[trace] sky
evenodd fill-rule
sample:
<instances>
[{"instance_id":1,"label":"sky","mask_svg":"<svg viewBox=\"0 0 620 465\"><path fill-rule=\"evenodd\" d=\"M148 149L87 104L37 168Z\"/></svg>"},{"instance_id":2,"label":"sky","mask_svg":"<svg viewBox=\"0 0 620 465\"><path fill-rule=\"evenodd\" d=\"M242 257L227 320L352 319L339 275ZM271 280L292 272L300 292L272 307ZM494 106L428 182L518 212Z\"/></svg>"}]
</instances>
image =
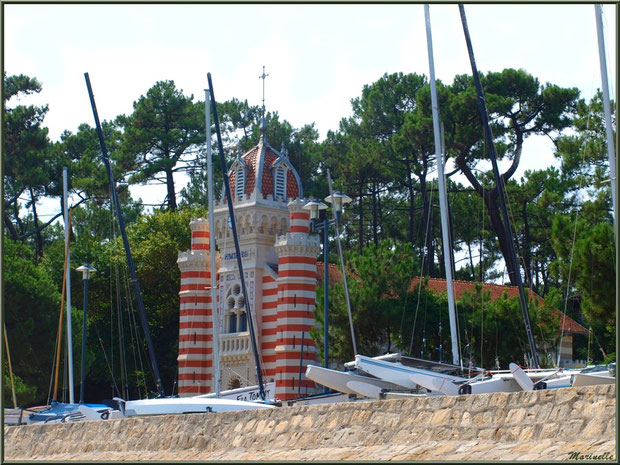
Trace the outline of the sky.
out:
<instances>
[{"instance_id":1,"label":"sky","mask_svg":"<svg viewBox=\"0 0 620 465\"><path fill-rule=\"evenodd\" d=\"M262 98L261 67L266 66L265 99L267 111L276 111L296 128L314 122L322 139L329 130L336 130L341 119L352 115L350 100L360 95L364 85L374 82L387 72L429 74L423 5L273 5L91 4L4 4L4 68L7 74L26 74L42 82L41 94L23 99L20 103L50 106L44 124L55 142L64 130L75 132L80 123L94 124L83 73L89 72L100 120L110 120L121 114L131 114L133 103L159 80L172 80L186 94L203 101L207 72L211 72L216 102L237 98L259 106ZM594 5L485 4L464 6L477 65L483 73L521 67L544 83L580 88L581 96L588 100L601 85ZM457 74L472 73L457 5L430 5L436 77L449 84ZM543 138L527 139L517 180L526 169L540 169L555 163L551 142ZM616 79L616 6L603 5L608 76L613 89ZM166 193L157 186L147 186L132 190L133 196L162 201Z\"/></svg>"}]
</instances>

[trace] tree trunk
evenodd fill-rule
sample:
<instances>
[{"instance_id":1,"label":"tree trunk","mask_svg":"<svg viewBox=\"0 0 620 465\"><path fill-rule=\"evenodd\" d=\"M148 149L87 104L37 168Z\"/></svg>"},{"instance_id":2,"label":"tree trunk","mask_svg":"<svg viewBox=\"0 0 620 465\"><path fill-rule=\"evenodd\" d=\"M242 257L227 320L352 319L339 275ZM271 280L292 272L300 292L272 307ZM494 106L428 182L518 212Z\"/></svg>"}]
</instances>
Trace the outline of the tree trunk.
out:
<instances>
[{"instance_id":1,"label":"tree trunk","mask_svg":"<svg viewBox=\"0 0 620 465\"><path fill-rule=\"evenodd\" d=\"M425 176L420 176L420 185L423 204L423 221L425 225L425 240L424 244L426 248L427 261L426 264L426 272L429 276L433 276L434 258L432 242L432 236L430 206Z\"/></svg>"},{"instance_id":2,"label":"tree trunk","mask_svg":"<svg viewBox=\"0 0 620 465\"><path fill-rule=\"evenodd\" d=\"M16 223L18 228L19 234L20 237L24 235L25 234L25 230L24 225L19 216L19 205L17 201L13 205L13 212Z\"/></svg>"},{"instance_id":3,"label":"tree trunk","mask_svg":"<svg viewBox=\"0 0 620 465\"><path fill-rule=\"evenodd\" d=\"M410 162L408 158L406 162L407 170L407 187L409 195L409 228L408 235L409 241L413 246L415 239L415 211L414 198L415 194L412 176L412 171L410 167Z\"/></svg>"},{"instance_id":4,"label":"tree trunk","mask_svg":"<svg viewBox=\"0 0 620 465\"><path fill-rule=\"evenodd\" d=\"M518 285L516 275L519 271L518 266L515 265L509 252L508 240L514 240L508 236L503 223L498 203L498 191L496 187L491 190L485 191L484 199L489 215L492 229L496 234L502 254L505 260L510 282L514 286Z\"/></svg>"},{"instance_id":5,"label":"tree trunk","mask_svg":"<svg viewBox=\"0 0 620 465\"><path fill-rule=\"evenodd\" d=\"M521 211L524 224L524 232L522 248L526 280L527 283L530 289L532 289L534 284L532 275L531 248L531 239L528 220L527 215L527 204L525 201L522 205L522 209Z\"/></svg>"},{"instance_id":6,"label":"tree trunk","mask_svg":"<svg viewBox=\"0 0 620 465\"><path fill-rule=\"evenodd\" d=\"M373 233L373 241L376 247L378 244L378 229L377 196L377 185L376 181L373 181L372 200L372 211Z\"/></svg>"},{"instance_id":7,"label":"tree trunk","mask_svg":"<svg viewBox=\"0 0 620 465\"><path fill-rule=\"evenodd\" d=\"M38 227L39 225L38 216L36 206L36 201L37 199L32 188L30 188L31 206L33 214L33 218L35 231L35 260L38 262L43 256L43 240L42 236L41 231Z\"/></svg>"},{"instance_id":8,"label":"tree trunk","mask_svg":"<svg viewBox=\"0 0 620 465\"><path fill-rule=\"evenodd\" d=\"M4 213L4 219L6 227L10 234L11 239L15 240L19 240L19 235L8 214Z\"/></svg>"},{"instance_id":9,"label":"tree trunk","mask_svg":"<svg viewBox=\"0 0 620 465\"><path fill-rule=\"evenodd\" d=\"M469 255L470 267L472 279L472 281L475 281L475 268L473 262L472 252L471 247L471 243L469 242L467 242L468 251Z\"/></svg>"},{"instance_id":10,"label":"tree trunk","mask_svg":"<svg viewBox=\"0 0 620 465\"><path fill-rule=\"evenodd\" d=\"M360 254L362 253L364 244L363 231L363 188L364 184L362 180L360 183L358 194L359 201L358 208L358 213L359 217L358 228L359 239L358 250Z\"/></svg>"},{"instance_id":11,"label":"tree trunk","mask_svg":"<svg viewBox=\"0 0 620 465\"><path fill-rule=\"evenodd\" d=\"M173 173L171 169L166 169L166 181L167 189L168 205L170 210L174 211L177 209L176 196L174 181L173 177Z\"/></svg>"}]
</instances>

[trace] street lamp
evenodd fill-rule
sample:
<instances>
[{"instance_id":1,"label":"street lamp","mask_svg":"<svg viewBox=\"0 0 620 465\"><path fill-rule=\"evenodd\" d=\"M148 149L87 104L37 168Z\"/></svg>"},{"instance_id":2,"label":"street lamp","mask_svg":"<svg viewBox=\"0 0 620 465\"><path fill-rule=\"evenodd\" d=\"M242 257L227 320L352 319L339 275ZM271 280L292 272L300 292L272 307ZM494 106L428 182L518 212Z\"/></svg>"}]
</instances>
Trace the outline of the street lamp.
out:
<instances>
[{"instance_id":1,"label":"street lamp","mask_svg":"<svg viewBox=\"0 0 620 465\"><path fill-rule=\"evenodd\" d=\"M338 223L340 222L340 218L345 204L349 203L353 200L346 195L338 191L324 198L325 201L331 203L333 202L333 207L336 213Z\"/></svg>"},{"instance_id":2,"label":"street lamp","mask_svg":"<svg viewBox=\"0 0 620 465\"><path fill-rule=\"evenodd\" d=\"M313 231L318 231L323 230L324 280L324 367L329 368L328 364L329 344L328 327L329 275L328 271L329 267L328 256L328 233L329 225L334 224L333 220L328 220L326 213L320 214L329 207L322 202L313 199L302 208L310 211L310 217ZM339 192L333 193L334 199L334 209L339 223L343 209L343 205L351 201L349 197ZM325 198L326 202L332 202L332 195ZM319 224L319 217L322 217L322 224Z\"/></svg>"},{"instance_id":3,"label":"street lamp","mask_svg":"<svg viewBox=\"0 0 620 465\"><path fill-rule=\"evenodd\" d=\"M87 302L88 286L90 275L96 272L96 269L88 264L85 264L75 269L77 271L81 271L83 276L84 288L83 311L82 345L81 362L81 376L80 399L79 403L84 403L85 366L86 333L87 317Z\"/></svg>"}]
</instances>

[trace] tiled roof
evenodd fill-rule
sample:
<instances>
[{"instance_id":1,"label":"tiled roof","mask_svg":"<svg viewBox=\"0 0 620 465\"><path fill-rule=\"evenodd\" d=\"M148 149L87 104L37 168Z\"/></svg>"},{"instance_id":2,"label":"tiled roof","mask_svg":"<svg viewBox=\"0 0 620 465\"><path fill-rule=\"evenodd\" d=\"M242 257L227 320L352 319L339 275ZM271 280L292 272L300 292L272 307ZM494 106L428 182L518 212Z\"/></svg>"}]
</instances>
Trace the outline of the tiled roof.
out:
<instances>
[{"instance_id":1,"label":"tiled roof","mask_svg":"<svg viewBox=\"0 0 620 465\"><path fill-rule=\"evenodd\" d=\"M253 193L257 186L257 181L260 181L260 190L263 198L274 195L274 174L273 176L274 165L278 162L284 162L289 167L286 182L286 198L294 199L300 197L302 189L299 183L298 176L289 160L285 158L269 145L261 142L240 157L245 164L245 184L244 193L249 196ZM233 199L235 196L236 172L236 166L233 164L229 177ZM258 166L262 166L262 173L257 172Z\"/></svg>"},{"instance_id":2,"label":"tiled roof","mask_svg":"<svg viewBox=\"0 0 620 465\"><path fill-rule=\"evenodd\" d=\"M294 199L299 197L299 187L295 178L292 171L289 170L287 174L287 190L286 194L287 198L291 198Z\"/></svg>"},{"instance_id":3,"label":"tiled roof","mask_svg":"<svg viewBox=\"0 0 620 465\"><path fill-rule=\"evenodd\" d=\"M274 194L274 185L272 165L278 158L278 157L269 146L265 146L265 158L263 171L262 178L262 194L265 198L265 196Z\"/></svg>"},{"instance_id":4,"label":"tiled roof","mask_svg":"<svg viewBox=\"0 0 620 465\"><path fill-rule=\"evenodd\" d=\"M255 187L256 177L255 169L258 151L258 146L246 153L243 158L248 167L246 174L246 178L245 187L244 191L246 195L251 195Z\"/></svg>"},{"instance_id":5,"label":"tiled roof","mask_svg":"<svg viewBox=\"0 0 620 465\"><path fill-rule=\"evenodd\" d=\"M491 302L501 297L506 293L508 298L519 297L518 287L514 286L501 285L490 283L483 283L482 292L490 292ZM588 330L568 316L561 314L556 308L553 311L555 317L561 317L561 323L560 330L570 333L581 334L587 334ZM469 281L453 280L453 287L456 299L461 299L466 292L475 293L475 286L477 283ZM447 284L445 279L433 278L428 278L427 289L436 294L446 292ZM329 263L329 285L333 286L342 280L342 276L339 266ZM323 262L317 261L317 281L318 285L323 285L324 267ZM544 299L534 292L527 289L528 294L541 305L544 303ZM410 291L415 291L420 283L420 277L412 278Z\"/></svg>"},{"instance_id":6,"label":"tiled roof","mask_svg":"<svg viewBox=\"0 0 620 465\"><path fill-rule=\"evenodd\" d=\"M519 297L518 287L515 286L501 285L489 283L483 283L482 292L489 292L491 301L495 300L502 297L506 293L509 298ZM559 330L580 334L587 334L588 330L571 318L562 314L562 324ZM453 280L453 287L456 299L460 299L466 292L475 293L475 283L468 281ZM434 293L446 292L447 284L445 279L433 278L429 278L427 288ZM529 296L535 300L541 305L544 303L544 299L533 291L525 289ZM412 281L410 290L414 290L419 286L420 278L416 277ZM561 313L557 309L553 309L554 316L560 317Z\"/></svg>"},{"instance_id":7,"label":"tiled roof","mask_svg":"<svg viewBox=\"0 0 620 465\"><path fill-rule=\"evenodd\" d=\"M333 286L342 281L342 274L340 268L337 264L329 263L328 274L329 285ZM317 261L317 284L323 286L324 270L324 263L320 261Z\"/></svg>"}]
</instances>

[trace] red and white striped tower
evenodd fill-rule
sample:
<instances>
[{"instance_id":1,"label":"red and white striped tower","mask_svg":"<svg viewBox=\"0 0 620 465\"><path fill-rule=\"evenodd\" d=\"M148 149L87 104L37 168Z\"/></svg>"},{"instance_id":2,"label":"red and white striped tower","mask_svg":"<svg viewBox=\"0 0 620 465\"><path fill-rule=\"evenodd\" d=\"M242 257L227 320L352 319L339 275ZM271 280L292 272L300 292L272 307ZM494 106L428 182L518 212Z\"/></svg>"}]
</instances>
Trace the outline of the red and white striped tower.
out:
<instances>
[{"instance_id":1,"label":"red and white striped tower","mask_svg":"<svg viewBox=\"0 0 620 465\"><path fill-rule=\"evenodd\" d=\"M191 235L191 250L179 253L177 263L181 272L179 333L178 378L178 392L180 396L187 396L211 392L213 375L213 327L212 306L210 290L211 280L209 265L209 229L208 220L201 218L190 221Z\"/></svg>"},{"instance_id":2,"label":"red and white striped tower","mask_svg":"<svg viewBox=\"0 0 620 465\"><path fill-rule=\"evenodd\" d=\"M316 303L316 281L317 271L316 258L320 250L318 236L309 236L309 212L303 209L305 201L298 199L288 203L290 218L289 233L276 239L275 248L278 258L278 285L276 362L276 397L281 400L293 399L311 392L315 386L313 382L305 378L306 366L316 360L316 348L310 334L315 322L313 313Z\"/></svg>"}]
</instances>

